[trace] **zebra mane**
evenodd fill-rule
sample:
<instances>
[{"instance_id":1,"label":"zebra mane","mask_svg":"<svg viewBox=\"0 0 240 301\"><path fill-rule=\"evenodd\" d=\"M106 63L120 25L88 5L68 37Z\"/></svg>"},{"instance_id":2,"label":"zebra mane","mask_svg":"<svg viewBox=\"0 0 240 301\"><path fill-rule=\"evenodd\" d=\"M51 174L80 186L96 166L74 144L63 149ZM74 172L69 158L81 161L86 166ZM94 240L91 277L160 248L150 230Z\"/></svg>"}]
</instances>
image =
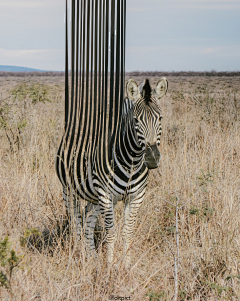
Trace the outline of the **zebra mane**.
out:
<instances>
[{"instance_id":1,"label":"zebra mane","mask_svg":"<svg viewBox=\"0 0 240 301\"><path fill-rule=\"evenodd\" d=\"M147 104L152 101L151 99L151 95L152 89L150 83L148 79L146 79L143 86L140 87L141 91L140 89L140 92L146 103Z\"/></svg>"}]
</instances>

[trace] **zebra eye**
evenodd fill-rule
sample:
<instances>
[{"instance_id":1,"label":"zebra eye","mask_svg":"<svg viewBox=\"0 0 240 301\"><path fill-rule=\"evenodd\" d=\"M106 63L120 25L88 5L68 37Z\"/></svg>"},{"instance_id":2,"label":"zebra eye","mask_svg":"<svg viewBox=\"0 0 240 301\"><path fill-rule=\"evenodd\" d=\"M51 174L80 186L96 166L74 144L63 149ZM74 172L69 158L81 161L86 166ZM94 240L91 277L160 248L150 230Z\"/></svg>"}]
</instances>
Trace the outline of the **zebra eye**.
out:
<instances>
[{"instance_id":1,"label":"zebra eye","mask_svg":"<svg viewBox=\"0 0 240 301\"><path fill-rule=\"evenodd\" d=\"M133 118L135 123L136 125L138 123L138 119L136 117Z\"/></svg>"}]
</instances>

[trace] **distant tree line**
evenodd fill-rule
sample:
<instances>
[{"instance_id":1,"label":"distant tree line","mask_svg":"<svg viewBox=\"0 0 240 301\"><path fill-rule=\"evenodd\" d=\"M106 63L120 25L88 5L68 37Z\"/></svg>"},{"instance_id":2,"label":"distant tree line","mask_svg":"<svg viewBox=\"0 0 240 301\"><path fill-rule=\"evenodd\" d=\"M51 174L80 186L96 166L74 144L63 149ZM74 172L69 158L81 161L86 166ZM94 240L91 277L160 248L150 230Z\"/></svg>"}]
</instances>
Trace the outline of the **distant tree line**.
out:
<instances>
[{"instance_id":1,"label":"distant tree line","mask_svg":"<svg viewBox=\"0 0 240 301\"><path fill-rule=\"evenodd\" d=\"M213 70L213 71L180 71L175 72L175 71L168 72L160 71L150 71L144 72L140 71L128 72L125 74L131 77L151 77L172 76L206 76L211 77L218 76L231 77L240 76L240 71L232 71L228 72L226 71L222 71L218 72ZM39 77L43 76L56 77L63 77L65 73L63 72L54 72L50 71L46 72L36 72L38 71L30 72L11 72L1 71L0 73L0 77L6 77L10 76L17 77Z\"/></svg>"},{"instance_id":2,"label":"distant tree line","mask_svg":"<svg viewBox=\"0 0 240 301\"><path fill-rule=\"evenodd\" d=\"M160 71L153 71L143 72L139 71L129 72L126 74L129 76L136 77L141 76L148 77L152 77L171 76L210 76L208 77L217 76L228 76L226 77L240 76L240 71L236 71L232 72L222 71L218 72L214 70L212 71L175 71L168 72Z\"/></svg>"}]
</instances>

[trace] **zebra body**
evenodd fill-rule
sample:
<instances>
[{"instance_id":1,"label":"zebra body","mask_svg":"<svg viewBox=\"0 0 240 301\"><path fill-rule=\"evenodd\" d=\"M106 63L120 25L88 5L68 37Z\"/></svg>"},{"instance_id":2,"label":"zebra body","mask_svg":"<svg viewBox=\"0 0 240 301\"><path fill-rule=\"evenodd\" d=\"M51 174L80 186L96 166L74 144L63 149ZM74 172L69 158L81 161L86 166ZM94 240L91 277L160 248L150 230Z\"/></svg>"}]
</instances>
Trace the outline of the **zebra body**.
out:
<instances>
[{"instance_id":1,"label":"zebra body","mask_svg":"<svg viewBox=\"0 0 240 301\"><path fill-rule=\"evenodd\" d=\"M137 214L144 198L149 176L149 169L157 168L160 160L160 154L158 147L160 143L161 127L161 113L159 105L160 98L166 94L168 86L167 80L163 77L152 91L148 80L146 80L138 87L135 81L129 80L127 84L127 97L124 101L120 117L119 115L119 125L117 133L110 137L113 148L107 151L105 147L105 142L97 138L102 132L96 133L95 140L96 148L92 152L81 151L81 146L73 144L68 149L63 157L64 152L58 151L58 155L56 161L56 168L59 178L63 185L63 192L65 204L69 212L73 209L78 234L81 234L82 219L82 215L80 211L80 199L87 200L86 213L87 218L84 225L86 240L91 250L95 252L93 233L98 215L101 213L105 224L107 248L108 252L108 262L112 264L115 238L114 217L114 208L118 201L124 200L125 204L125 219L123 232L124 236L124 246L126 257L126 266L129 267L131 262L130 247ZM71 155L70 164L66 159L69 152ZM74 196L72 204L70 201L70 195ZM63 149L63 141L59 147ZM86 138L83 143L87 144Z\"/></svg>"}]
</instances>

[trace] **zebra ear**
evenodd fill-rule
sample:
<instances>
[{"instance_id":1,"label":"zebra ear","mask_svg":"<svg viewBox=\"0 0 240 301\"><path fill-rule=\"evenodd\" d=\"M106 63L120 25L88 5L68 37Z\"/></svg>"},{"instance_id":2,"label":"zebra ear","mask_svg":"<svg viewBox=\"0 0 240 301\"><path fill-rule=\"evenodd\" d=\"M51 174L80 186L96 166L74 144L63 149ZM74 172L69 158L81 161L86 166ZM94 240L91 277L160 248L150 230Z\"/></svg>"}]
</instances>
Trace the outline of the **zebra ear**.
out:
<instances>
[{"instance_id":1,"label":"zebra ear","mask_svg":"<svg viewBox=\"0 0 240 301\"><path fill-rule=\"evenodd\" d=\"M127 83L127 95L130 100L135 101L139 98L139 92L137 83L132 79L129 79Z\"/></svg>"},{"instance_id":2,"label":"zebra ear","mask_svg":"<svg viewBox=\"0 0 240 301\"><path fill-rule=\"evenodd\" d=\"M168 82L166 78L164 77L160 79L157 84L154 90L153 91L153 96L158 100L159 100L167 93L168 87Z\"/></svg>"}]
</instances>

